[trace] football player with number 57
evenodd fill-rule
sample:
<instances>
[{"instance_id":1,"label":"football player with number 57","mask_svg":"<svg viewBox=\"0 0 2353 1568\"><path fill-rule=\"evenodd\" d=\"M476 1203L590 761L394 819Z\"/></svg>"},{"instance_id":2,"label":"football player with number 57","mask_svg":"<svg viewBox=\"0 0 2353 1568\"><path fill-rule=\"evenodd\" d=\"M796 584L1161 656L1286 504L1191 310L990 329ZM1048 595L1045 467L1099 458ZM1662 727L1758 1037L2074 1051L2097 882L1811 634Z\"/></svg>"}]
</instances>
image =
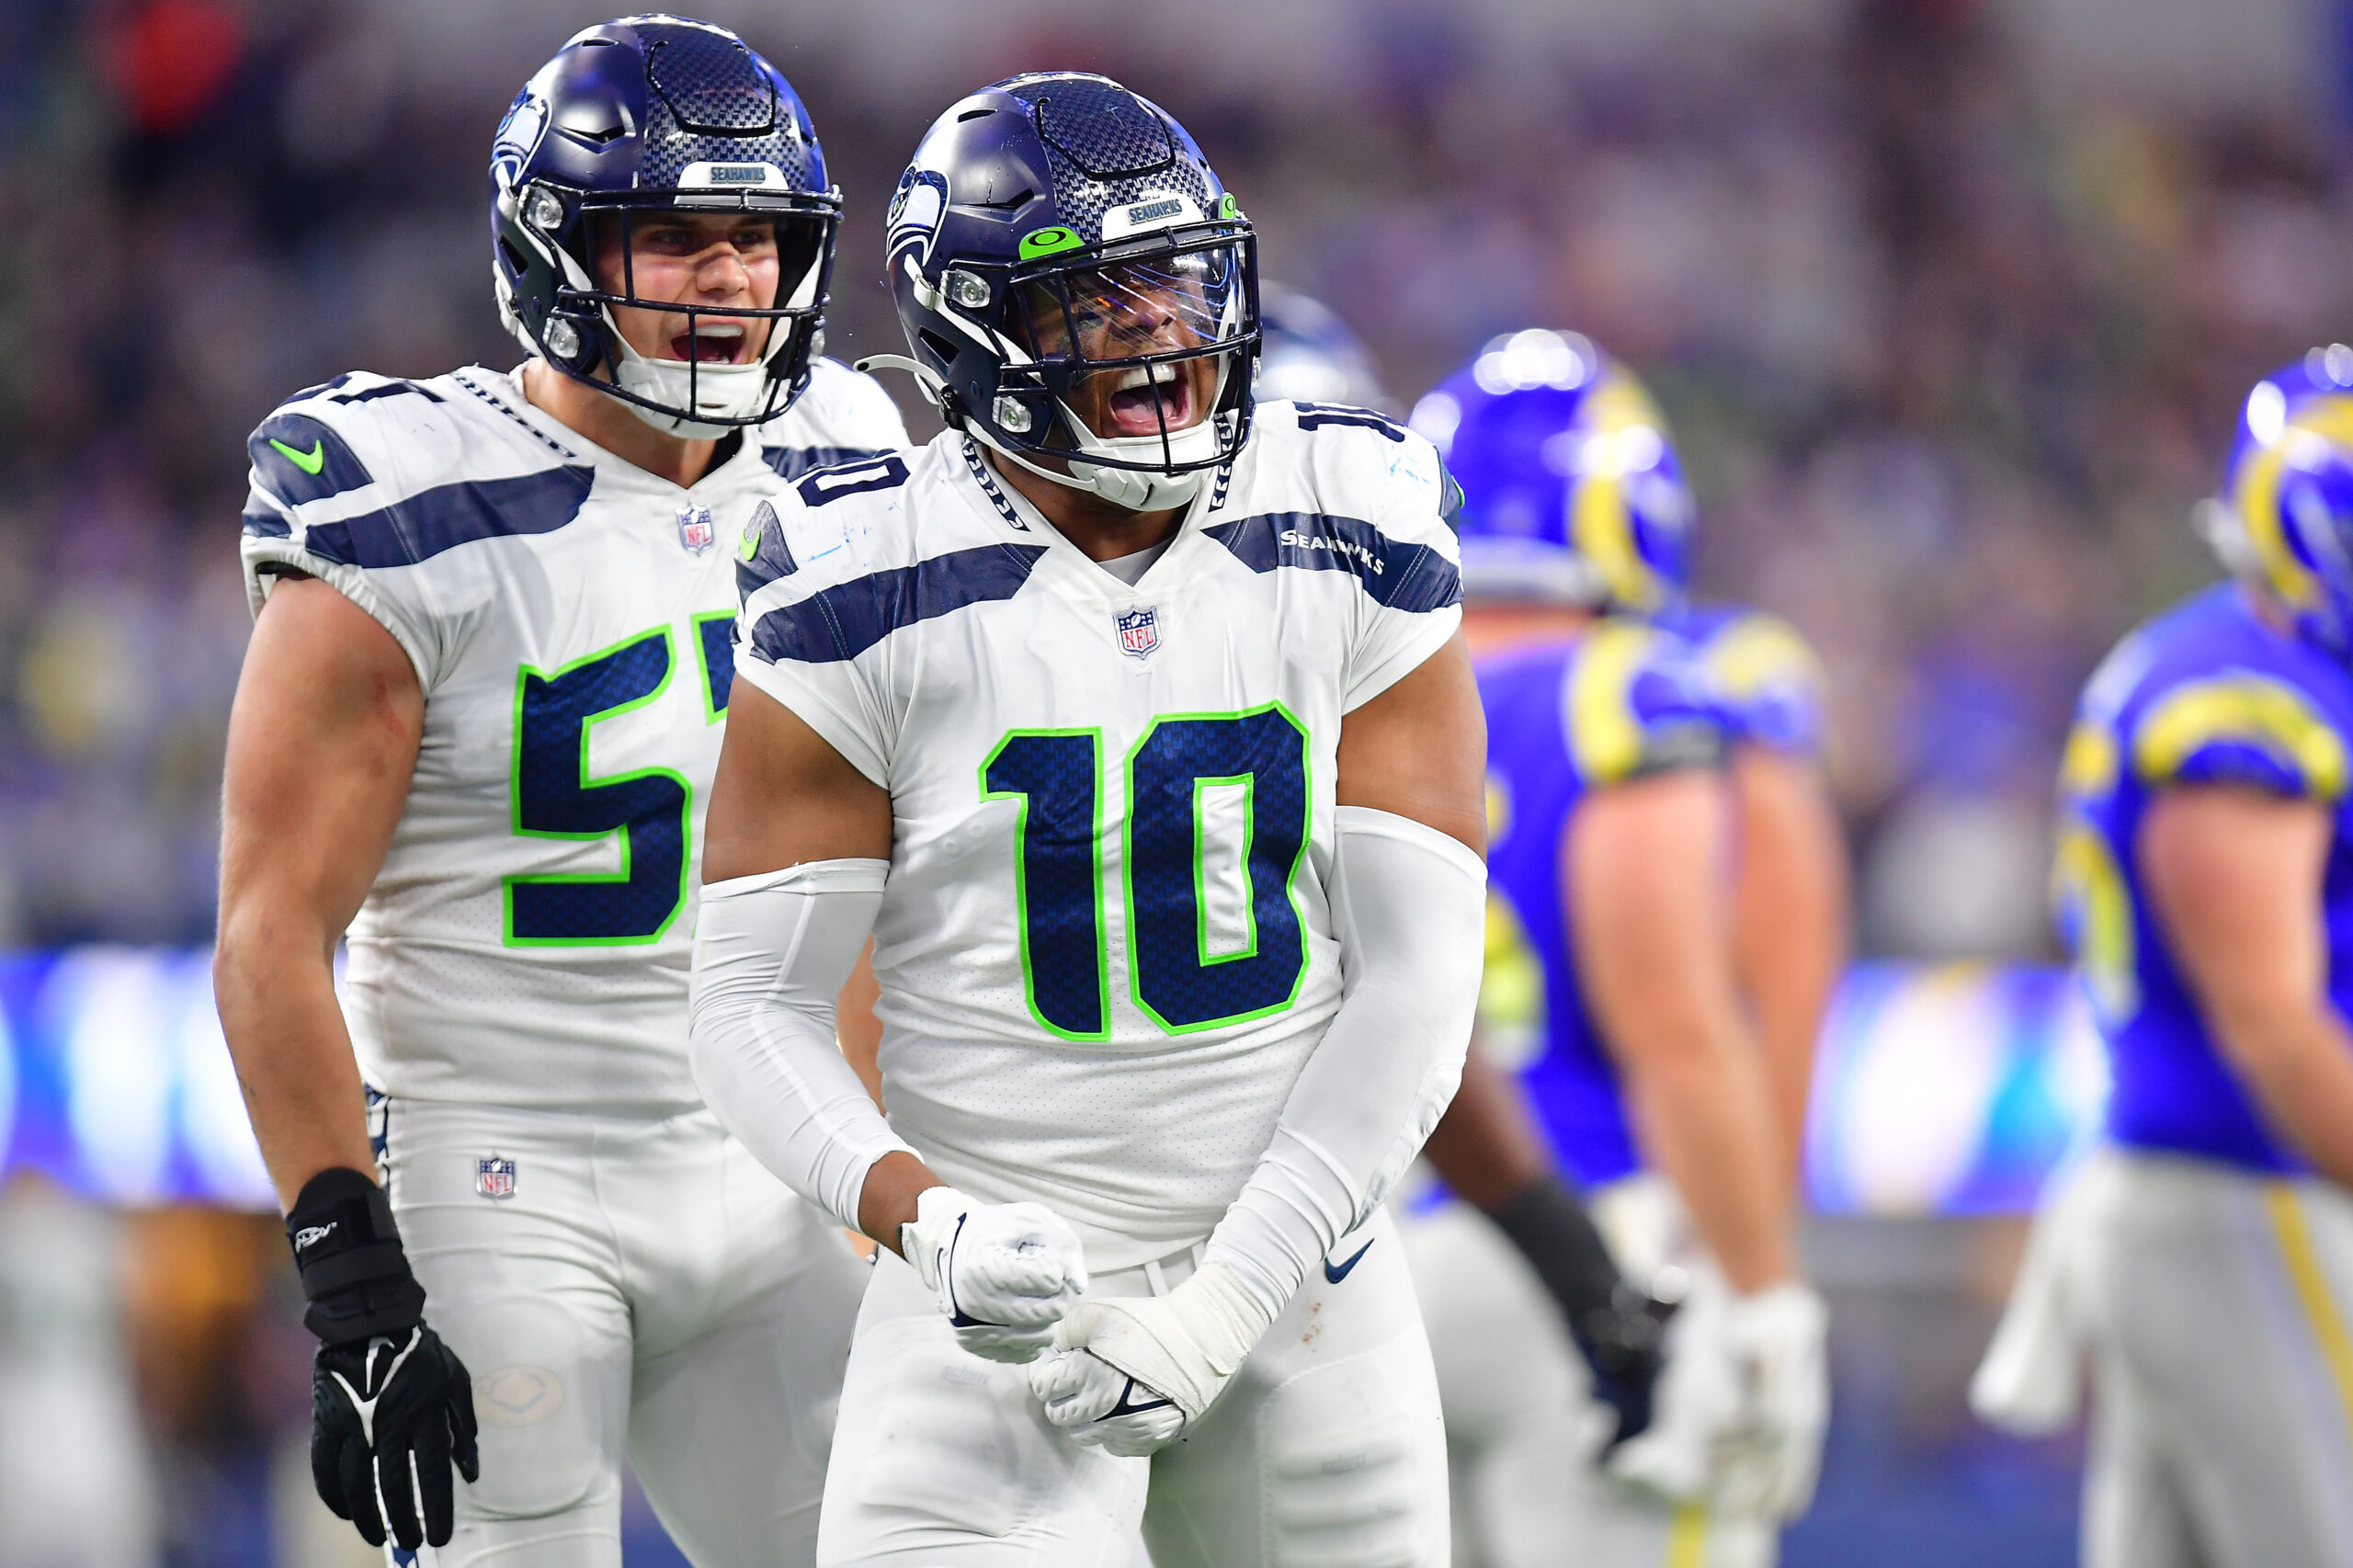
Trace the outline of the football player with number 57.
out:
<instances>
[{"instance_id":1,"label":"football player with number 57","mask_svg":"<svg viewBox=\"0 0 2353 1568\"><path fill-rule=\"evenodd\" d=\"M494 142L492 222L497 303L531 358L513 373L470 368L425 381L349 374L290 398L255 432L243 553L256 621L231 722L216 983L224 1028L281 1203L318 1337L313 1466L321 1496L369 1540L459 1562L617 1566L623 1443L672 1536L702 1568L806 1563L861 1266L838 1231L762 1169L700 1105L687 1063L688 980L703 814L731 697L735 564L723 546L777 477L903 445L904 429L879 385L817 356L839 207L804 109L783 77L730 32L671 17L631 17L580 32L517 95ZM330 965L349 926L348 1028Z\"/></svg>"},{"instance_id":2,"label":"football player with number 57","mask_svg":"<svg viewBox=\"0 0 2353 1568\"><path fill-rule=\"evenodd\" d=\"M823 1563L1127 1563L1138 1521L1157 1564L1441 1564L1448 1551L1446 1455L1427 1344L1382 1199L1454 1091L1479 981L1483 899L1480 710L1461 639L1449 483L1428 442L1368 412L1253 400L1257 312L1254 232L1185 131L1155 106L1096 75L1017 76L952 106L922 141L892 210L886 264L917 377L951 427L915 454L813 474L777 494L744 542L743 680L719 769L696 967L693 1065L721 1118L805 1196L882 1245L853 1346L818 1547ZM835 1045L835 996L872 932L886 1124Z\"/></svg>"}]
</instances>

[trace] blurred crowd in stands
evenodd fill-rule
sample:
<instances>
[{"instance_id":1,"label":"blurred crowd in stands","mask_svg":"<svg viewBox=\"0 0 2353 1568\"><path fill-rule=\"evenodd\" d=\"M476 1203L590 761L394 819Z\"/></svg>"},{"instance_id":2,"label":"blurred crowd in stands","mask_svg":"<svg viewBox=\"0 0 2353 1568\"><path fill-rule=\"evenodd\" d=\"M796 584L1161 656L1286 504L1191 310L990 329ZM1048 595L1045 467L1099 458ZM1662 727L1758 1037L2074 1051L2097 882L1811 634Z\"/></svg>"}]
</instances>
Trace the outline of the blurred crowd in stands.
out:
<instances>
[{"instance_id":1,"label":"blurred crowd in stands","mask_svg":"<svg viewBox=\"0 0 2353 1568\"><path fill-rule=\"evenodd\" d=\"M994 39L995 57L934 62L912 80L865 84L795 41L784 17L736 17L797 76L848 199L832 346L842 356L897 347L875 261L886 195L921 126L953 93L1021 63L1100 67L1164 99L1193 127L1263 229L1266 272L1324 297L1364 335L1404 403L1496 332L1535 323L1581 327L1649 376L1676 424L1704 502L1703 584L1785 611L1819 644L1836 690L1832 759L1861 870L1865 951L2030 956L2043 950L2041 818L2068 702L2092 660L2126 623L2211 572L2187 521L2218 469L2240 393L2263 369L2343 329L2352 273L2336 123L2308 106L2156 119L2036 94L1992 11L1957 0L1861 0L1838 29L1632 60L1502 48L1437 3L1373 6L1290 98L1219 72L1216 52L1122 47L1117 28L1037 24ZM234 564L246 432L286 392L353 366L409 375L517 358L496 329L486 284L483 166L499 92L454 110L414 28L392 37L381 8L327 0L138 0L114 5L0 2L0 941L203 941L210 930L221 737L247 622ZM517 82L575 17L502 34Z\"/></svg>"},{"instance_id":2,"label":"blurred crowd in stands","mask_svg":"<svg viewBox=\"0 0 2353 1568\"><path fill-rule=\"evenodd\" d=\"M1818 642L1836 688L1833 761L1862 869L1867 951L2031 954L2041 947L2040 819L2068 702L2092 658L2127 621L2209 572L2186 521L2218 467L2238 396L2255 375L2345 321L2347 218L2331 127L2308 113L2185 125L2033 100L1991 16L1971 6L1870 0L1839 37L1642 63L1498 56L1437 6L1369 10L1351 90L1280 103L1222 81L1200 56L1124 58L1114 31L1040 28L920 97L877 95L824 70L798 72L851 208L836 285L836 354L894 347L872 254L893 171L943 96L1016 62L1102 67L1164 98L1191 124L1264 230L1266 270L1323 297L1360 330L1406 402L1495 332L1534 323L1578 326L1643 370L1671 413L1703 497L1703 583L1784 611ZM483 153L502 102L457 116L411 89L414 66L351 5L176 0L98 7L18 0L0 8L0 935L12 941L201 940L209 932L220 739L246 625L233 553L247 430L285 392L352 366L408 374L516 358L493 321L483 247Z\"/></svg>"}]
</instances>

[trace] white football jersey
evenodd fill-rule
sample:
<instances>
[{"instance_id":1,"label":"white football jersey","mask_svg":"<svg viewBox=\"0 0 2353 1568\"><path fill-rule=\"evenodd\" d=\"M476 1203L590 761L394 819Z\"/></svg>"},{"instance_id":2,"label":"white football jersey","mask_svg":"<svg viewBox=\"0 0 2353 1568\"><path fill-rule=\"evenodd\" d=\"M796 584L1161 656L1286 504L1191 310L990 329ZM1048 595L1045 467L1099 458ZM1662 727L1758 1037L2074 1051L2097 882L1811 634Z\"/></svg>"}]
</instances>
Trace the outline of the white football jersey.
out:
<instances>
[{"instance_id":1,"label":"white football jersey","mask_svg":"<svg viewBox=\"0 0 2353 1568\"><path fill-rule=\"evenodd\" d=\"M683 489L608 453L526 401L518 374L472 368L426 381L349 374L290 398L255 431L243 556L255 613L282 570L326 580L386 627L413 660L426 697L423 742L404 812L373 889L348 934L348 1015L362 1074L390 1096L530 1107L665 1113L699 1104L687 1061L687 1006L701 828L732 679L737 540L754 506L779 480L905 445L904 425L879 383L823 360L801 398L695 485Z\"/></svg>"},{"instance_id":2,"label":"white football jersey","mask_svg":"<svg viewBox=\"0 0 2353 1568\"><path fill-rule=\"evenodd\" d=\"M1343 715L1419 665L1460 624L1459 552L1444 513L1450 483L1425 439L1363 411L1263 403L1246 449L1194 503L1172 543L1131 588L1063 539L952 431L915 452L814 472L779 492L741 544L750 591L737 643L743 676L794 710L892 798L892 866L875 931L885 1098L894 1128L944 1178L985 1199L1042 1199L1081 1230L1096 1268L1131 1267L1202 1238L1222 1215L1270 1142L1284 1096L1339 1005L1341 974L1330 906L1336 753Z\"/></svg>"}]
</instances>

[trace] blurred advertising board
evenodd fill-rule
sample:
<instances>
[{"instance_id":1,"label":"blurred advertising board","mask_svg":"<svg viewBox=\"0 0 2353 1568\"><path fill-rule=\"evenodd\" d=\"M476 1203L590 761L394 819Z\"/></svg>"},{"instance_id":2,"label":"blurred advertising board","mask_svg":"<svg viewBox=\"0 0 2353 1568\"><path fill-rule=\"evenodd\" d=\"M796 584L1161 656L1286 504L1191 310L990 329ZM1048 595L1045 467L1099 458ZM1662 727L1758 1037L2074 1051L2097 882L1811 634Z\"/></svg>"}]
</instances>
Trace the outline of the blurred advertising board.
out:
<instances>
[{"instance_id":1,"label":"blurred advertising board","mask_svg":"<svg viewBox=\"0 0 2353 1568\"><path fill-rule=\"evenodd\" d=\"M1806 1165L1813 1203L1824 1212L1896 1216L2022 1210L2030 1208L2048 1171L2097 1124L2106 1075L2097 1040L2066 973L2055 968L1859 964L1842 986L1824 1031L1810 1121ZM189 1201L265 1210L273 1202L213 1006L209 951L100 946L0 955L0 1171L32 1167L75 1192L126 1206Z\"/></svg>"}]
</instances>

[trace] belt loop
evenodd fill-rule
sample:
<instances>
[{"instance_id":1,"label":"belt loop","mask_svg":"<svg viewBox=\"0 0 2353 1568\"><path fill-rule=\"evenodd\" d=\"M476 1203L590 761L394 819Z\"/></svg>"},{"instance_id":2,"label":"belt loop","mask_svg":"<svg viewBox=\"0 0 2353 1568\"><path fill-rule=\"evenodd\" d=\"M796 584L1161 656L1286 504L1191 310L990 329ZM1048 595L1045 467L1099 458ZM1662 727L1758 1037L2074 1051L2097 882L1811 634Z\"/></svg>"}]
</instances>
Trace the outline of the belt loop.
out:
<instances>
[{"instance_id":1,"label":"belt loop","mask_svg":"<svg viewBox=\"0 0 2353 1568\"><path fill-rule=\"evenodd\" d=\"M1165 1297L1169 1292L1158 1260L1145 1262L1142 1267L1154 1297Z\"/></svg>"}]
</instances>

